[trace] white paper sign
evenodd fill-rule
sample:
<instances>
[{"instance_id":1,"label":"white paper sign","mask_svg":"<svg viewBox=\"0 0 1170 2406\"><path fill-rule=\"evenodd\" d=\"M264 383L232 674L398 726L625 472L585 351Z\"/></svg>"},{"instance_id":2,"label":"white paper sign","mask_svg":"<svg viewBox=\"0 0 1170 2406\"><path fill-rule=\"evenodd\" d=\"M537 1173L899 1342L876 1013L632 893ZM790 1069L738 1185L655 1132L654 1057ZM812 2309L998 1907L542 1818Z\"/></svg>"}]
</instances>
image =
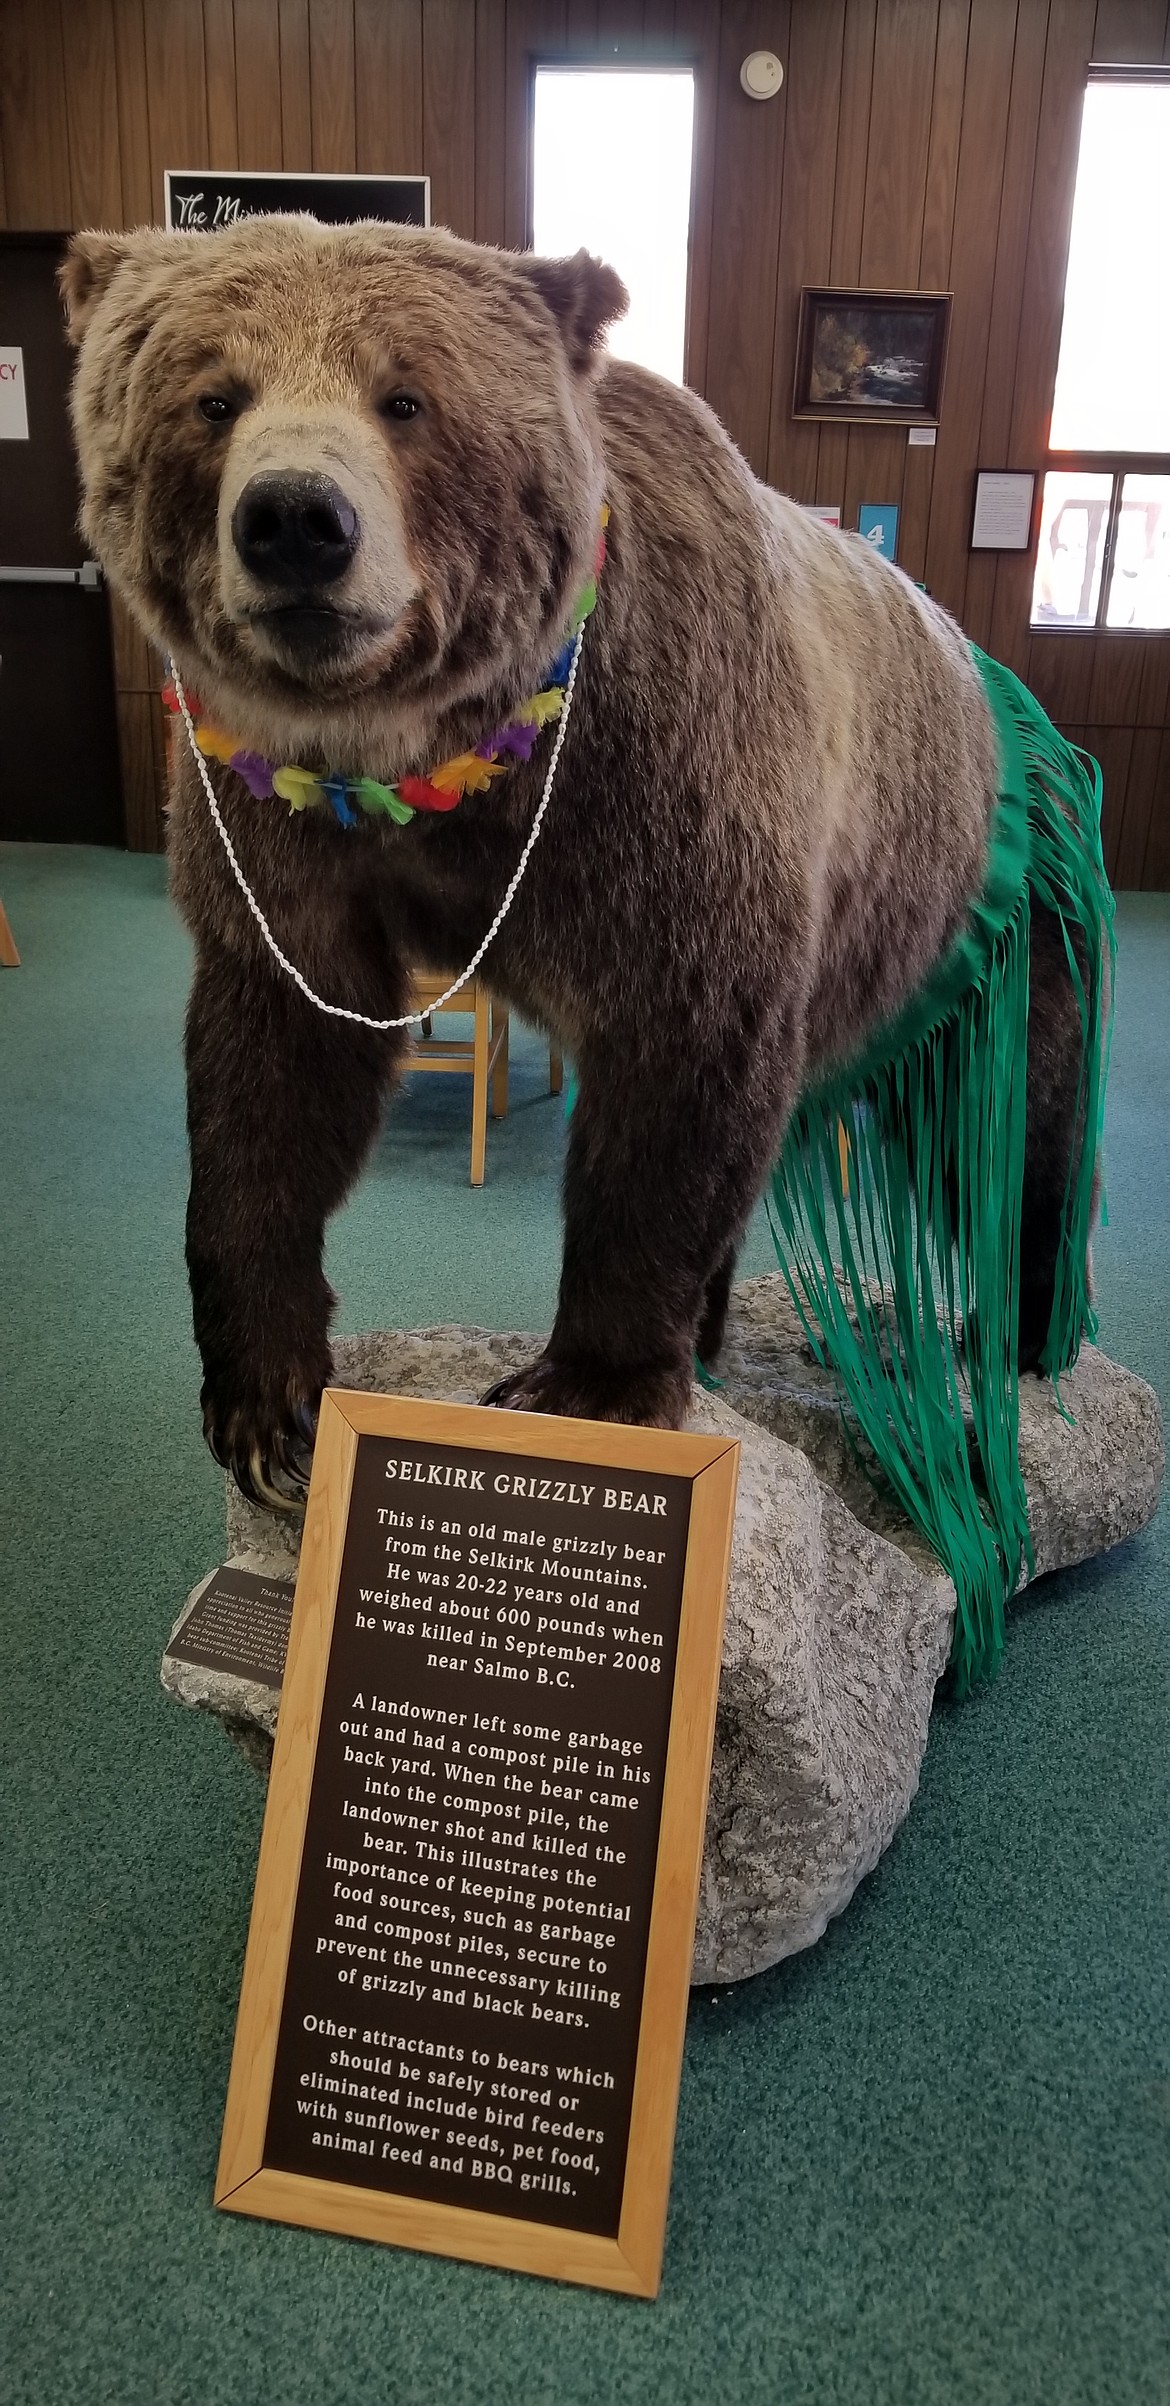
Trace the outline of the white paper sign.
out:
<instances>
[{"instance_id":1,"label":"white paper sign","mask_svg":"<svg viewBox=\"0 0 1170 2406\"><path fill-rule=\"evenodd\" d=\"M977 476L971 548L1024 550L1028 548L1035 488L1035 475L1029 471L980 472Z\"/></svg>"},{"instance_id":2,"label":"white paper sign","mask_svg":"<svg viewBox=\"0 0 1170 2406\"><path fill-rule=\"evenodd\" d=\"M0 439L28 440L29 436L22 349L15 347L0 347Z\"/></svg>"}]
</instances>

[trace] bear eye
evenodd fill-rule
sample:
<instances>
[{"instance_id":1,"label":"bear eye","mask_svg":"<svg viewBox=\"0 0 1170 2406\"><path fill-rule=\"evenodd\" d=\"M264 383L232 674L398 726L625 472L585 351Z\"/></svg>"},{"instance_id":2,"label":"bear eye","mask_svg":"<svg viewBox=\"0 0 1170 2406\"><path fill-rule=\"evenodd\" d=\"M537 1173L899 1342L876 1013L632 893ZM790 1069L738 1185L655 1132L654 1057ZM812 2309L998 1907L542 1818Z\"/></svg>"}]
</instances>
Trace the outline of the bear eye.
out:
<instances>
[{"instance_id":1,"label":"bear eye","mask_svg":"<svg viewBox=\"0 0 1170 2406\"><path fill-rule=\"evenodd\" d=\"M381 415L397 423L406 423L421 414L423 404L413 395L402 391L391 395L380 404Z\"/></svg>"},{"instance_id":2,"label":"bear eye","mask_svg":"<svg viewBox=\"0 0 1170 2406\"><path fill-rule=\"evenodd\" d=\"M210 393L200 396L197 405L201 414L208 422L217 424L229 421L236 415L235 406L228 398L220 394Z\"/></svg>"}]
</instances>

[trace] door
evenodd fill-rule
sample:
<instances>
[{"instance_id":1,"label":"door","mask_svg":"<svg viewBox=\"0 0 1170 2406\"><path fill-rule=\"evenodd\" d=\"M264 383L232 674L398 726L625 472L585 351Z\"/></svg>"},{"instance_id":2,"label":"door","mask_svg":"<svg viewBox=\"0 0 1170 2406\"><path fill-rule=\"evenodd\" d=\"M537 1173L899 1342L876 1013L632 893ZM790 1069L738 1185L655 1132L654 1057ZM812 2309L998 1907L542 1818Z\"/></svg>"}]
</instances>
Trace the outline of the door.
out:
<instances>
[{"instance_id":1,"label":"door","mask_svg":"<svg viewBox=\"0 0 1170 2406\"><path fill-rule=\"evenodd\" d=\"M4 234L0 236L0 354L21 351L27 404L27 439L0 434L0 838L116 844L124 841L109 603L96 566L87 563L77 525L79 491L67 405L72 365L55 278L67 239L64 235Z\"/></svg>"}]
</instances>

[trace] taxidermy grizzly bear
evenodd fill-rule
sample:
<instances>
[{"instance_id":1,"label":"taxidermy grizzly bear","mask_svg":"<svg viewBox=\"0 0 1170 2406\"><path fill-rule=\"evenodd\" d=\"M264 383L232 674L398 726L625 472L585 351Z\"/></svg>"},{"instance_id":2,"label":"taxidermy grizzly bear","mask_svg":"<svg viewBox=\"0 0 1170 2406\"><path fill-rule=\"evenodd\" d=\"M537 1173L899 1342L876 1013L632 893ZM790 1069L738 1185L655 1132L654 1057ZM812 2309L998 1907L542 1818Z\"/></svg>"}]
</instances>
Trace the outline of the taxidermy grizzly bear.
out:
<instances>
[{"instance_id":1,"label":"taxidermy grizzly bear","mask_svg":"<svg viewBox=\"0 0 1170 2406\"><path fill-rule=\"evenodd\" d=\"M558 262L482 249L442 233L271 218L212 234L79 235L62 275L78 363L74 406L87 535L117 591L177 667L227 834L276 942L320 999L378 1021L407 1012L410 965L456 970L480 947L522 858L559 737L564 743L539 840L483 966L491 989L570 1051L580 1086L569 1134L560 1304L546 1351L488 1399L518 1408L677 1427L689 1411L693 1356L717 1357L738 1243L800 1096L855 1058L929 980L981 891L999 775L991 712L965 637L903 574L758 482L702 400L606 353L602 334L626 304L618 276L586 255ZM302 1490L330 1351L322 1234L369 1148L409 1039L316 1009L273 956L234 876L184 730L178 724L170 841L174 890L198 947L187 1037L192 1178L187 1242L208 1441L247 1493L275 1501ZM1070 1158L1078 1142L1080 1033L1060 930L1033 919L1027 1154L1020 1233L1018 1360L1037 1363L1049 1321Z\"/></svg>"}]
</instances>

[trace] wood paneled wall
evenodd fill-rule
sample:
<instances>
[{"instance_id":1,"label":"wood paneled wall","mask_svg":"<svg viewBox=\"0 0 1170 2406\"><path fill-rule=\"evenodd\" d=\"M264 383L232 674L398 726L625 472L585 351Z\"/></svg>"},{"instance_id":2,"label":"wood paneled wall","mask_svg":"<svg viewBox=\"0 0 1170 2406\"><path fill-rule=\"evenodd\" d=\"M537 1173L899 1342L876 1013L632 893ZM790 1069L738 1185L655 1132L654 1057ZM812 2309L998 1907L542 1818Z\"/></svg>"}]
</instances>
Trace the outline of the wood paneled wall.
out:
<instances>
[{"instance_id":1,"label":"wood paneled wall","mask_svg":"<svg viewBox=\"0 0 1170 2406\"><path fill-rule=\"evenodd\" d=\"M961 618L969 633L1025 676L1061 724L1097 753L1105 769L1107 853L1118 884L1170 887L1170 636L1029 634L1030 559L967 551L975 469L1042 463L1054 380L1082 92L1089 60L1170 61L1169 0L4 0L0 8L0 213L12 228L137 223L161 217L163 167L202 165L428 172L435 220L477 239L522 246L527 232L527 89L531 56L690 57L699 72L688 370L760 473L801 499L840 502L850 525L862 500L900 504L900 562ZM935 448L908 447L905 431L794 423L790 414L799 287L822 282L952 289L955 299L944 411ZM155 664L124 624L116 646L132 842L160 842ZM779 98L756 105L738 87L739 63L753 47L776 49L786 69Z\"/></svg>"}]
</instances>

